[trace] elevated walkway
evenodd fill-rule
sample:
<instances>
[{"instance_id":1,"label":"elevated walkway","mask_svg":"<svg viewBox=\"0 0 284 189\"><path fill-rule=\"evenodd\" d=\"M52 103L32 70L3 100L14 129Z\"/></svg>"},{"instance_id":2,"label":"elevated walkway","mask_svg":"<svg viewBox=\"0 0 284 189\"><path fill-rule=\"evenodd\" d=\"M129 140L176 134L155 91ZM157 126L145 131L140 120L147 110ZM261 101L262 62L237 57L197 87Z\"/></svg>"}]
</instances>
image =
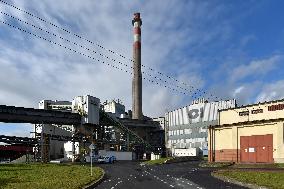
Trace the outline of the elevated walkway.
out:
<instances>
[{"instance_id":1,"label":"elevated walkway","mask_svg":"<svg viewBox=\"0 0 284 189\"><path fill-rule=\"evenodd\" d=\"M58 111L50 110L38 109L19 107L12 106L0 105L0 122L11 123L22 123L43 124L50 124L71 125L80 125L81 123L81 117L79 114L67 112Z\"/></svg>"}]
</instances>

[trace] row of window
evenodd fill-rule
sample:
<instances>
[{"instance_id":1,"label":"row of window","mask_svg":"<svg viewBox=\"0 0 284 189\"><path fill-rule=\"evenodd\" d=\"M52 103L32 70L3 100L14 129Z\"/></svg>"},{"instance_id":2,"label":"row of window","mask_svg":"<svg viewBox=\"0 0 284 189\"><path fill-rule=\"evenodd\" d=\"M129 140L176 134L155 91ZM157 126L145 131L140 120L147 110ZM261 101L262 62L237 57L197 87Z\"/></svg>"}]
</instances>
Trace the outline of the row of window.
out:
<instances>
[{"instance_id":1,"label":"row of window","mask_svg":"<svg viewBox=\"0 0 284 189\"><path fill-rule=\"evenodd\" d=\"M179 130L175 130L169 131L169 136L176 136L186 134L190 134L192 133L192 129L177 129ZM205 127L200 127L199 129L198 127L198 132L200 133L207 132L207 128Z\"/></svg>"},{"instance_id":2,"label":"row of window","mask_svg":"<svg viewBox=\"0 0 284 189\"><path fill-rule=\"evenodd\" d=\"M200 142L203 143L203 142L207 142L207 137L203 138L198 138L184 139L170 140L167 142L170 144L184 143L185 144Z\"/></svg>"},{"instance_id":3,"label":"row of window","mask_svg":"<svg viewBox=\"0 0 284 189\"><path fill-rule=\"evenodd\" d=\"M187 141L186 141L186 143L184 139L174 140L170 140L168 144L170 145L168 146L175 146L175 148L182 148L189 147L194 148L198 147L200 148L204 148L208 147L207 137L205 141L204 142L204 138L203 141L189 141L191 142ZM185 139L187 140L189 139ZM189 140L191 140L190 138Z\"/></svg>"}]
</instances>

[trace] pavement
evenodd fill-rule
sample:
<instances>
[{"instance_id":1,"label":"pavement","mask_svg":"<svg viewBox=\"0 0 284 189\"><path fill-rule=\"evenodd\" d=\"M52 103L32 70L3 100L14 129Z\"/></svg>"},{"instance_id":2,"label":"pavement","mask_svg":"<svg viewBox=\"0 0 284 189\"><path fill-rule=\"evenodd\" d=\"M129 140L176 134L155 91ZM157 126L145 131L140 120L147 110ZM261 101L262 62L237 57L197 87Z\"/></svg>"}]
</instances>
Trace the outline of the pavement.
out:
<instances>
[{"instance_id":1,"label":"pavement","mask_svg":"<svg viewBox=\"0 0 284 189\"><path fill-rule=\"evenodd\" d=\"M201 168L198 166L199 162L186 162L149 166L145 165L141 166L139 162L121 161L114 164L103 164L97 165L104 169L106 174L104 180L94 189L150 189L154 188L161 189L192 189L190 188L199 189L226 189L224 188L238 189L247 188L222 181L211 176L211 172L217 168Z\"/></svg>"}]
</instances>

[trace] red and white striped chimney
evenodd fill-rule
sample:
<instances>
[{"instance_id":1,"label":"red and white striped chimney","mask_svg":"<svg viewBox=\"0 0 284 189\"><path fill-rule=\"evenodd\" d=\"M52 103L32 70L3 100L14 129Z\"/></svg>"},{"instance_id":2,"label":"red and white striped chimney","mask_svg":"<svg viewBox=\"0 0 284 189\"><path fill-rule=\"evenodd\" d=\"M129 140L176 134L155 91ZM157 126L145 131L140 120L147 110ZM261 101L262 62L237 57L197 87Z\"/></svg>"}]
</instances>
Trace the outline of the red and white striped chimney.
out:
<instances>
[{"instance_id":1,"label":"red and white striped chimney","mask_svg":"<svg viewBox=\"0 0 284 189\"><path fill-rule=\"evenodd\" d=\"M132 22L132 24L134 28L134 34L133 55L133 70L132 91L132 118L135 119L139 119L139 120L143 119L142 108L142 83L141 62L141 29L142 21L140 17L140 13L135 13Z\"/></svg>"}]
</instances>

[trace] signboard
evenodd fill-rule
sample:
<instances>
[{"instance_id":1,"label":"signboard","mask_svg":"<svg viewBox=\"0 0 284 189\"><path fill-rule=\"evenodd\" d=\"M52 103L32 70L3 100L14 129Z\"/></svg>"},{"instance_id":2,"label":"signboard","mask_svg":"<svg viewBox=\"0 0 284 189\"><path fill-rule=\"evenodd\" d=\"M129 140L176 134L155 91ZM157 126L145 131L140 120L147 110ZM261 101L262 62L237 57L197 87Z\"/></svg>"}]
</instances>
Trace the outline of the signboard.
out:
<instances>
[{"instance_id":1,"label":"signboard","mask_svg":"<svg viewBox=\"0 0 284 189\"><path fill-rule=\"evenodd\" d=\"M268 111L270 111L283 110L284 108L284 104L276 104L278 105L274 105L268 106Z\"/></svg>"},{"instance_id":2,"label":"signboard","mask_svg":"<svg viewBox=\"0 0 284 189\"><path fill-rule=\"evenodd\" d=\"M242 111L244 112L239 112L239 116L245 116L249 115L249 111Z\"/></svg>"},{"instance_id":3,"label":"signboard","mask_svg":"<svg viewBox=\"0 0 284 189\"><path fill-rule=\"evenodd\" d=\"M255 148L249 148L249 152L255 152Z\"/></svg>"},{"instance_id":4,"label":"signboard","mask_svg":"<svg viewBox=\"0 0 284 189\"><path fill-rule=\"evenodd\" d=\"M251 113L254 114L263 113L263 109L255 109L257 110L252 110Z\"/></svg>"},{"instance_id":5,"label":"signboard","mask_svg":"<svg viewBox=\"0 0 284 189\"><path fill-rule=\"evenodd\" d=\"M93 144L92 143L89 147L90 150L94 150L95 149L95 145Z\"/></svg>"}]
</instances>

